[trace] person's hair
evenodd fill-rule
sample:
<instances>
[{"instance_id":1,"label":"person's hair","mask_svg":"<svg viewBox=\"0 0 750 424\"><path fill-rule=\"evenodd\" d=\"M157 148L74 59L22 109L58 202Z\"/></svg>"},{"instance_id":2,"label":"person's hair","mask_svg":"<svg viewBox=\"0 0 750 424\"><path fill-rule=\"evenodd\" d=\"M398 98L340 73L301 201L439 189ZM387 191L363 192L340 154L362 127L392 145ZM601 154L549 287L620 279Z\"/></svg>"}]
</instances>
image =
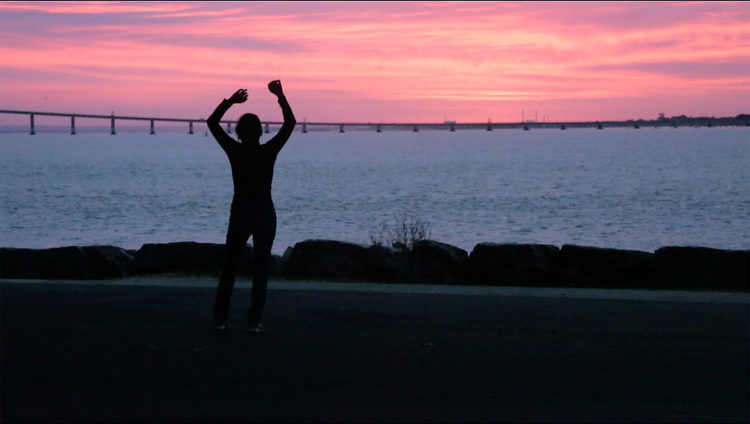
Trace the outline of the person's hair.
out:
<instances>
[{"instance_id":1,"label":"person's hair","mask_svg":"<svg viewBox=\"0 0 750 424\"><path fill-rule=\"evenodd\" d=\"M236 126L236 132L241 142L248 143L257 142L260 138L262 134L262 127L261 122L257 115L248 113L241 116Z\"/></svg>"}]
</instances>

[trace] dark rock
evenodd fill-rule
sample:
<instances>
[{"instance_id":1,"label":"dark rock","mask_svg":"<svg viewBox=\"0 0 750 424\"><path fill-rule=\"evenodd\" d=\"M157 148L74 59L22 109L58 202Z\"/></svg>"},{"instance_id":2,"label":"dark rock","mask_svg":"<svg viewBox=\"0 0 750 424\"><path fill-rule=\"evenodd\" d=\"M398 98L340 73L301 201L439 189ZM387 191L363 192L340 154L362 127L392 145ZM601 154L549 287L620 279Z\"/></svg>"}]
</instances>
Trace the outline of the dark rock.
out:
<instances>
[{"instance_id":1,"label":"dark rock","mask_svg":"<svg viewBox=\"0 0 750 424\"><path fill-rule=\"evenodd\" d=\"M280 258L276 265L276 268L278 272L278 275L283 276L287 276L287 267L288 261L293 251L293 247L286 247L286 249Z\"/></svg>"},{"instance_id":2,"label":"dark rock","mask_svg":"<svg viewBox=\"0 0 750 424\"><path fill-rule=\"evenodd\" d=\"M6 248L0 249L0 278L51 279L98 279L123 277L126 273L129 264L133 258L124 250L114 246L71 246L47 249L28 249Z\"/></svg>"},{"instance_id":3,"label":"dark rock","mask_svg":"<svg viewBox=\"0 0 750 424\"><path fill-rule=\"evenodd\" d=\"M283 258L283 276L287 277L332 279L337 280L390 280L396 277L398 259L396 253L391 249L376 246L368 247L357 244L332 240L308 240L297 243L286 251Z\"/></svg>"},{"instance_id":4,"label":"dark rock","mask_svg":"<svg viewBox=\"0 0 750 424\"><path fill-rule=\"evenodd\" d=\"M560 282L567 285L577 287L622 288L646 288L651 286L651 276L654 253L631 250L625 250L585 246L563 245L560 252Z\"/></svg>"},{"instance_id":5,"label":"dark rock","mask_svg":"<svg viewBox=\"0 0 750 424\"><path fill-rule=\"evenodd\" d=\"M464 250L451 245L431 240L422 240L414 242L406 264L406 268L402 274L402 279L409 282L435 284L459 284L465 282L468 268L468 253Z\"/></svg>"},{"instance_id":6,"label":"dark rock","mask_svg":"<svg viewBox=\"0 0 750 424\"><path fill-rule=\"evenodd\" d=\"M275 276L280 274L280 270L282 266L282 256L272 254L269 259L268 268L268 272L269 276Z\"/></svg>"},{"instance_id":7,"label":"dark rock","mask_svg":"<svg viewBox=\"0 0 750 424\"><path fill-rule=\"evenodd\" d=\"M0 275L4 278L51 279L65 279L90 278L86 269L86 256L82 248L74 246L45 249L5 248L0 250Z\"/></svg>"},{"instance_id":8,"label":"dark rock","mask_svg":"<svg viewBox=\"0 0 750 424\"><path fill-rule=\"evenodd\" d=\"M366 247L357 244L328 240L307 240L295 244L284 254L284 276L307 278L321 278L344 279L361 277L361 267L360 262L364 255Z\"/></svg>"},{"instance_id":9,"label":"dark rock","mask_svg":"<svg viewBox=\"0 0 750 424\"><path fill-rule=\"evenodd\" d=\"M371 246L366 249L362 262L364 279L372 281L397 281L403 273L405 259L405 255L403 251L396 248L391 248L379 246Z\"/></svg>"},{"instance_id":10,"label":"dark rock","mask_svg":"<svg viewBox=\"0 0 750 424\"><path fill-rule=\"evenodd\" d=\"M119 278L127 276L131 264L133 263L134 257L130 252L115 246L84 246L83 250L87 257L89 266L93 273L101 278Z\"/></svg>"},{"instance_id":11,"label":"dark rock","mask_svg":"<svg viewBox=\"0 0 750 424\"><path fill-rule=\"evenodd\" d=\"M131 274L194 274L220 276L225 261L226 249L224 244L188 242L174 242L176 243L152 244L144 244L136 254L130 269ZM252 275L252 258L253 250L252 246L246 246L240 258L240 264L237 275ZM270 272L275 270L277 257L273 257L269 260Z\"/></svg>"},{"instance_id":12,"label":"dark rock","mask_svg":"<svg viewBox=\"0 0 750 424\"><path fill-rule=\"evenodd\" d=\"M175 243L144 244L137 252L131 267L131 274L161 274L165 273L188 274L203 274L218 275L221 271L225 257L225 245L219 244L188 242L177 242Z\"/></svg>"},{"instance_id":13,"label":"dark rock","mask_svg":"<svg viewBox=\"0 0 750 424\"><path fill-rule=\"evenodd\" d=\"M407 251L409 250L408 246L405 243L397 241L393 243L392 242L392 247L400 251Z\"/></svg>"},{"instance_id":14,"label":"dark rock","mask_svg":"<svg viewBox=\"0 0 750 424\"><path fill-rule=\"evenodd\" d=\"M668 246L656 250L654 260L655 286L662 288L671 288L675 287L691 289L706 289L710 290L719 289L750 291L750 250L725 250L702 247L690 247Z\"/></svg>"},{"instance_id":15,"label":"dark rock","mask_svg":"<svg viewBox=\"0 0 750 424\"><path fill-rule=\"evenodd\" d=\"M535 286L548 286L556 283L556 269L559 251L557 246L536 244L511 244L479 243L474 248L469 256L469 266L471 279L476 284Z\"/></svg>"}]
</instances>

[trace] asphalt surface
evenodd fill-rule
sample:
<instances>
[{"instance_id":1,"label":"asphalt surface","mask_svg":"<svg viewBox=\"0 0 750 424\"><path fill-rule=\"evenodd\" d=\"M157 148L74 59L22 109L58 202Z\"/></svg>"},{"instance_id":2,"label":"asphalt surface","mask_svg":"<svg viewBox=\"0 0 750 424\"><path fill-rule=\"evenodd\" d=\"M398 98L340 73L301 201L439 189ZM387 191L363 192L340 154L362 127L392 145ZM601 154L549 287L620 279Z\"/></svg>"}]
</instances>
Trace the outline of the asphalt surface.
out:
<instances>
[{"instance_id":1,"label":"asphalt surface","mask_svg":"<svg viewBox=\"0 0 750 424\"><path fill-rule=\"evenodd\" d=\"M213 280L172 278L85 282L0 280L2 365L0 387L2 421L93 422L405 422L750 422L750 299L746 293L671 292L390 285L313 282L271 282L263 334L246 333L245 311L249 304L249 282L240 282L234 293L231 319L235 325L225 333L214 330L210 311L214 293Z\"/></svg>"}]
</instances>

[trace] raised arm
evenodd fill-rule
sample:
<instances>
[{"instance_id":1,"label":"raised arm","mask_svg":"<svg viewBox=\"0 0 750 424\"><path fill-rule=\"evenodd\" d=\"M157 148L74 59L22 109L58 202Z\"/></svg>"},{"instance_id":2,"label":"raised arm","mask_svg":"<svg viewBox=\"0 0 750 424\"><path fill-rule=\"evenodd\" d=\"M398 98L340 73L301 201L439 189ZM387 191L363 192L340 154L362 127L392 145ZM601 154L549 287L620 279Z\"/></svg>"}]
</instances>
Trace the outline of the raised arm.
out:
<instances>
[{"instance_id":1,"label":"raised arm","mask_svg":"<svg viewBox=\"0 0 750 424\"><path fill-rule=\"evenodd\" d=\"M274 80L267 85L270 92L276 95L283 114L284 121L278 133L270 140L266 143L273 149L276 154L281 150L291 135L296 124L296 120L289 104L283 92L281 84L279 80Z\"/></svg>"},{"instance_id":2,"label":"raised arm","mask_svg":"<svg viewBox=\"0 0 750 424\"><path fill-rule=\"evenodd\" d=\"M226 133L220 125L220 120L229 108L236 103L244 103L247 99L247 93L246 89L239 89L228 99L224 99L216 108L206 121L209 129L216 140L225 151L237 142L228 135Z\"/></svg>"}]
</instances>

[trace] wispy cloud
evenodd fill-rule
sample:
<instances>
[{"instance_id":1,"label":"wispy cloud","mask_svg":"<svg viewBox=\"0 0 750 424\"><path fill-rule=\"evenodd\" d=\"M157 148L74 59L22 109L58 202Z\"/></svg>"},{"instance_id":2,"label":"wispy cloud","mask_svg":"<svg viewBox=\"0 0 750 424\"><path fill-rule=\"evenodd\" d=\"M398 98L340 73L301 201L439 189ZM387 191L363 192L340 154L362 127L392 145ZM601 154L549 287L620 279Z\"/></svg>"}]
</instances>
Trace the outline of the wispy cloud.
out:
<instances>
[{"instance_id":1,"label":"wispy cloud","mask_svg":"<svg viewBox=\"0 0 750 424\"><path fill-rule=\"evenodd\" d=\"M734 79L745 80L750 79L750 55L733 58L728 60L724 59L709 62L695 61L660 61L640 63L627 63L615 65L595 65L586 67L586 70L597 72L626 71L631 71L638 74L649 74L674 77L687 78L695 80L709 79L714 80Z\"/></svg>"},{"instance_id":2,"label":"wispy cloud","mask_svg":"<svg viewBox=\"0 0 750 424\"><path fill-rule=\"evenodd\" d=\"M0 10L9 11L38 11L51 14L71 14L75 15L84 14L113 14L141 12L139 13L172 12L186 10L194 7L187 3L180 4L173 2L134 2L112 1L48 1L44 2L28 1L5 1Z\"/></svg>"}]
</instances>

